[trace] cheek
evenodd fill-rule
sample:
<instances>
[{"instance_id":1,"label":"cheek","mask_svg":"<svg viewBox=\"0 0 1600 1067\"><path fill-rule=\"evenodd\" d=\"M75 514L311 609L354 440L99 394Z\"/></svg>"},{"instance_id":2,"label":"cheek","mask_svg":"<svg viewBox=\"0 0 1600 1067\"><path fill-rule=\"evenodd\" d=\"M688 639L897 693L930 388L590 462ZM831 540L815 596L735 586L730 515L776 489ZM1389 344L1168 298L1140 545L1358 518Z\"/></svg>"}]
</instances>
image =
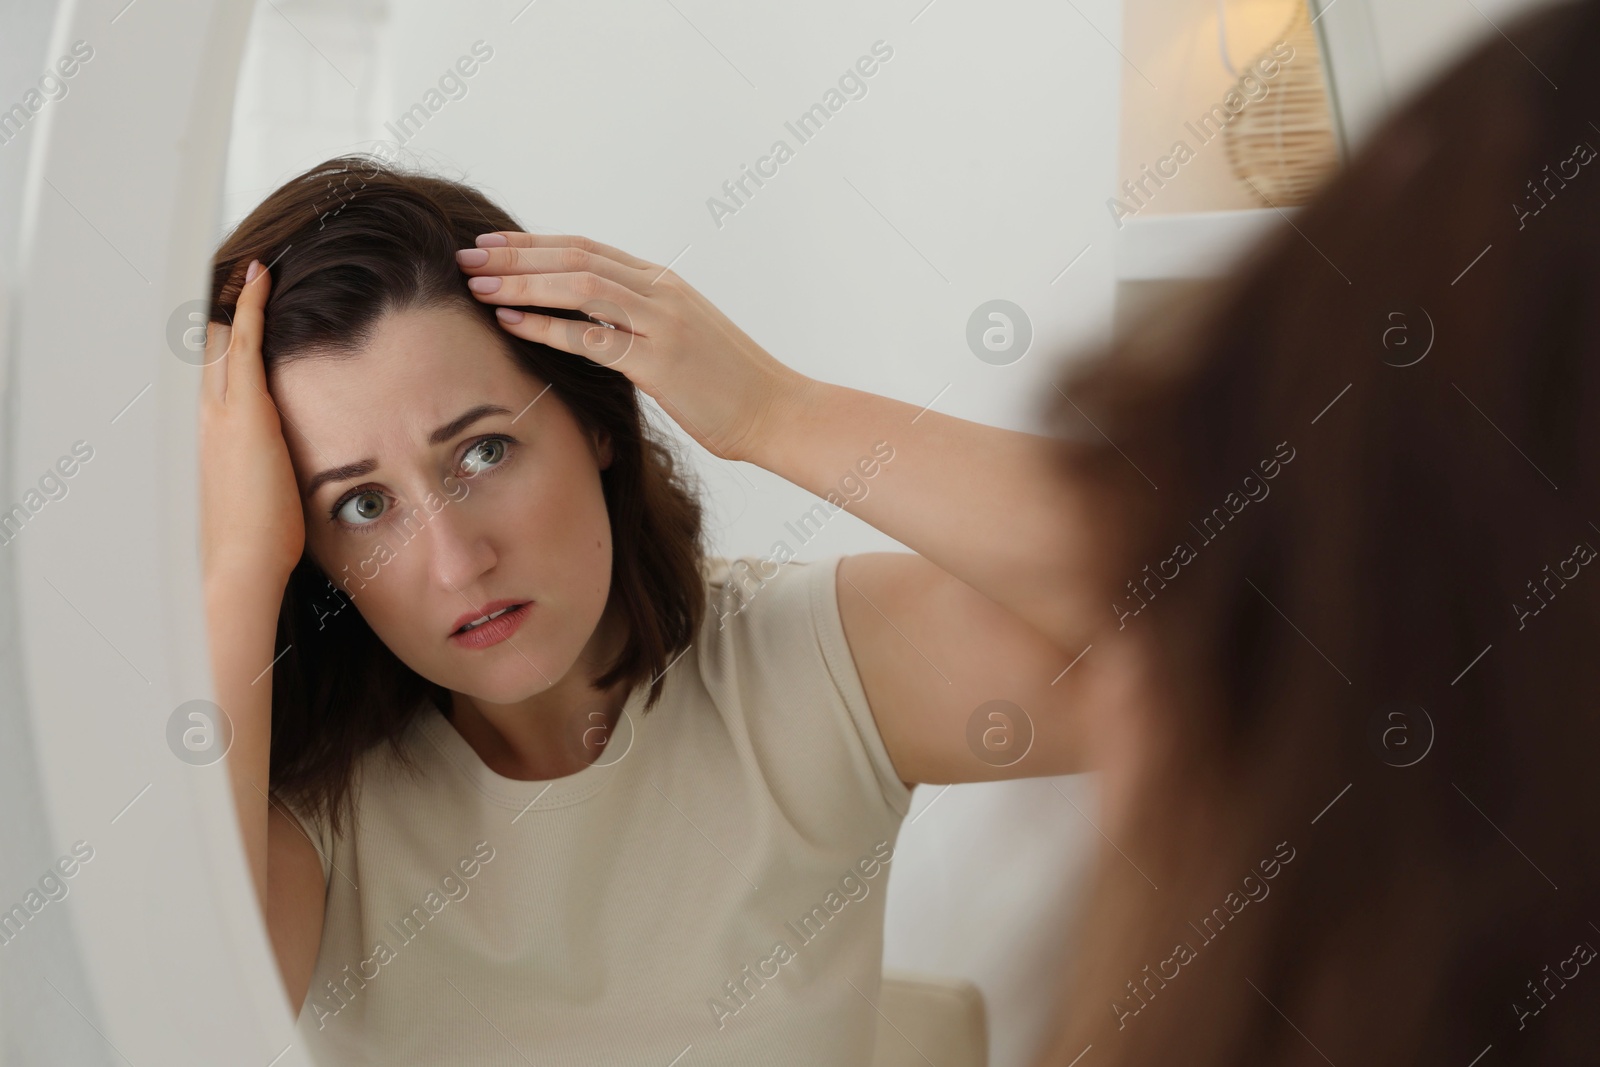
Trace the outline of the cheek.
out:
<instances>
[{"instance_id":1,"label":"cheek","mask_svg":"<svg viewBox=\"0 0 1600 1067\"><path fill-rule=\"evenodd\" d=\"M507 471L508 484L496 503L494 521L511 527L499 531L502 545L510 549L513 544L534 552L537 560L532 564L547 578L560 578L562 570L586 574L599 552L606 562L602 577L609 574L611 540L608 510L597 470L583 464L581 454L553 470L547 467L528 472L522 479Z\"/></svg>"},{"instance_id":2,"label":"cheek","mask_svg":"<svg viewBox=\"0 0 1600 1067\"><path fill-rule=\"evenodd\" d=\"M537 558L529 562L544 581L559 583L573 615L568 623L586 632L598 622L609 596L613 566L613 542L605 499L597 479L591 473L587 479L574 479L563 486L562 506L534 520L538 524L529 546L546 546L542 559Z\"/></svg>"},{"instance_id":3,"label":"cheek","mask_svg":"<svg viewBox=\"0 0 1600 1067\"><path fill-rule=\"evenodd\" d=\"M546 609L528 637L538 639L554 655L576 654L601 620L612 588L613 542L606 500L596 469L579 465L577 456L572 467L561 470L559 476L534 479L511 495L503 520L511 525L495 532L502 560L509 572L528 582L528 592L545 598Z\"/></svg>"},{"instance_id":4,"label":"cheek","mask_svg":"<svg viewBox=\"0 0 1600 1067\"><path fill-rule=\"evenodd\" d=\"M353 594L360 595L362 580L368 580L382 569L376 561L367 562L379 538L365 539L349 536L328 528L325 516L308 516L306 551L326 576L342 588L347 585ZM316 530L308 524L320 522L324 528Z\"/></svg>"},{"instance_id":5,"label":"cheek","mask_svg":"<svg viewBox=\"0 0 1600 1067\"><path fill-rule=\"evenodd\" d=\"M416 581L405 573L409 560L391 555L388 562L380 564L381 556L365 543L352 542L352 546L338 554L338 570L331 575L339 586L349 590L354 608L382 642L403 659L405 650L416 642L419 619L417 596L407 591L416 589Z\"/></svg>"}]
</instances>

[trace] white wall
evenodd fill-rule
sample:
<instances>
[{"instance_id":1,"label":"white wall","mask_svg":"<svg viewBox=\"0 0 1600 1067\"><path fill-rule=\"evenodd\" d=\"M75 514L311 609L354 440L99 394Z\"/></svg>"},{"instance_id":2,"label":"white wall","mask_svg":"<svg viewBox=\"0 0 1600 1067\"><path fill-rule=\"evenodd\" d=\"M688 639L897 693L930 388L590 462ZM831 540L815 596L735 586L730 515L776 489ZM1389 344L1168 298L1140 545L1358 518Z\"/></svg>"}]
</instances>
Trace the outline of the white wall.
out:
<instances>
[{"instance_id":1,"label":"white wall","mask_svg":"<svg viewBox=\"0 0 1600 1067\"><path fill-rule=\"evenodd\" d=\"M1492 38L1500 38L1510 49L1517 45L1503 33L1513 18L1527 11L1545 6L1548 0L1405 0L1401 2L1370 1L1368 6L1372 16L1376 46L1388 90L1396 101L1420 87L1466 50Z\"/></svg>"}]
</instances>

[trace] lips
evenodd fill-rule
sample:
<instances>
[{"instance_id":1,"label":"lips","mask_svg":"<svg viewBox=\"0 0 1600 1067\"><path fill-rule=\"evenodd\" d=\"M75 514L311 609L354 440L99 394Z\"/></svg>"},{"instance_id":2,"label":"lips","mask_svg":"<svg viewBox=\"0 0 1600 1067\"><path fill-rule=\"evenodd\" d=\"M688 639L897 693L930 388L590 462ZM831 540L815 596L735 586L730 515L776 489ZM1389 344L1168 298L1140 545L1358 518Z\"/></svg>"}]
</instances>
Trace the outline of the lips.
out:
<instances>
[{"instance_id":1,"label":"lips","mask_svg":"<svg viewBox=\"0 0 1600 1067\"><path fill-rule=\"evenodd\" d=\"M467 612L460 616L453 625L451 636L461 633L468 624L482 619L486 616L492 616L509 608L516 607L529 602L510 599L497 599L487 603L477 610Z\"/></svg>"}]
</instances>

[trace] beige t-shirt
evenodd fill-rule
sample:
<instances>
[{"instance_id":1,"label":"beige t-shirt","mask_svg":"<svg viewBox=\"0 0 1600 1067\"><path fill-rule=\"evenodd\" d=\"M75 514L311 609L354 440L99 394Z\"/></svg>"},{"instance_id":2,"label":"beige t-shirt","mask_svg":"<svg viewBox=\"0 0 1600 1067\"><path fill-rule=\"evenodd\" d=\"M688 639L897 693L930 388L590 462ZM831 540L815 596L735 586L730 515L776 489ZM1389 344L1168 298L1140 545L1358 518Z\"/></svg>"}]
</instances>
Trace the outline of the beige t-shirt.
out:
<instances>
[{"instance_id":1,"label":"beige t-shirt","mask_svg":"<svg viewBox=\"0 0 1600 1067\"><path fill-rule=\"evenodd\" d=\"M702 1065L868 1065L877 1031L884 903L892 850L911 797L888 758L844 636L834 587L838 560L775 563L752 556L707 560L707 617L693 645L668 670L661 701L641 716L647 686L634 689L599 761L549 782L513 780L493 772L433 705L406 736L427 772L414 780L371 752L364 757L355 828L331 841L323 826L306 823L329 878L320 954L296 1031L319 1064L437 1067L441 1064L678 1067Z\"/></svg>"}]
</instances>

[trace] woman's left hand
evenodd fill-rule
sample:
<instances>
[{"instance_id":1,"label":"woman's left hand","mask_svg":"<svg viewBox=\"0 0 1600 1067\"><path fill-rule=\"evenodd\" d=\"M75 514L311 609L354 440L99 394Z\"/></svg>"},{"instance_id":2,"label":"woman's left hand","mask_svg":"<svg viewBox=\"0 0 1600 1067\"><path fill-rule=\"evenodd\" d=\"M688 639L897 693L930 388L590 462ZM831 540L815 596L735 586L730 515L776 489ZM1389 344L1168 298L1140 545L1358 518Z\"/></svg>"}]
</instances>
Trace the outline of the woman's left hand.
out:
<instances>
[{"instance_id":1,"label":"woman's left hand","mask_svg":"<svg viewBox=\"0 0 1600 1067\"><path fill-rule=\"evenodd\" d=\"M616 368L656 401L701 445L727 459L747 460L764 427L810 381L772 357L691 286L672 271L586 237L501 231L478 237L478 248L457 252L458 261L477 300L495 305L501 327L513 335ZM578 310L615 328L519 309L529 306Z\"/></svg>"}]
</instances>

